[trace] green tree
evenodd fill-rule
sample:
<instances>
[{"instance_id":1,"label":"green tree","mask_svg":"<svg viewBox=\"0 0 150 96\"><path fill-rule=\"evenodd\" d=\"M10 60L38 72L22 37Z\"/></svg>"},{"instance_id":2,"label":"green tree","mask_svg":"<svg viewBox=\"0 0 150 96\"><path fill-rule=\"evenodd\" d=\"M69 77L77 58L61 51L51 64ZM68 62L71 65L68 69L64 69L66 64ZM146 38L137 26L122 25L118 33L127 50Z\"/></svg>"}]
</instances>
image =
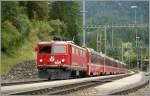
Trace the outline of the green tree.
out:
<instances>
[{"instance_id":1,"label":"green tree","mask_svg":"<svg viewBox=\"0 0 150 96\"><path fill-rule=\"evenodd\" d=\"M15 26L12 25L12 22L8 21L6 21L2 23L2 32L1 36L2 44L2 51L8 53L14 49L15 48L19 47L18 43L19 41L19 37L21 36L19 32L18 31Z\"/></svg>"},{"instance_id":2,"label":"green tree","mask_svg":"<svg viewBox=\"0 0 150 96\"><path fill-rule=\"evenodd\" d=\"M15 20L19 13L18 6L18 2L16 1L2 1L1 4L2 4L1 9L1 15L2 13L1 18L1 19L3 23L6 19L7 20L13 21L14 24Z\"/></svg>"},{"instance_id":3,"label":"green tree","mask_svg":"<svg viewBox=\"0 0 150 96\"><path fill-rule=\"evenodd\" d=\"M24 41L29 37L30 31L30 22L24 9L25 9L24 7L20 6L19 7L19 3L15 1L3 1L2 4L2 15L3 13L2 18L2 51L7 52L9 51L7 50L12 50L19 47L24 44Z\"/></svg>"},{"instance_id":4,"label":"green tree","mask_svg":"<svg viewBox=\"0 0 150 96\"><path fill-rule=\"evenodd\" d=\"M48 2L46 1L28 1L27 5L28 15L30 19L46 20L48 19Z\"/></svg>"},{"instance_id":5,"label":"green tree","mask_svg":"<svg viewBox=\"0 0 150 96\"><path fill-rule=\"evenodd\" d=\"M33 31L32 34L33 36L33 34L37 36L40 40L43 40L43 38L50 36L53 30L54 30L50 25L49 23L45 21L41 21L40 19L40 21L36 20L33 20L31 24L31 30Z\"/></svg>"},{"instance_id":6,"label":"green tree","mask_svg":"<svg viewBox=\"0 0 150 96\"><path fill-rule=\"evenodd\" d=\"M67 26L68 35L66 36L69 37L71 40L74 36L75 38L75 42L78 43L79 43L79 38L78 34L80 34L81 30L81 20L80 9L79 2L73 1L66 1L68 2L62 1L55 1L57 2L52 2L51 5L52 6L49 14L49 19L55 19L53 20L59 19L60 21L64 21L64 22Z\"/></svg>"},{"instance_id":7,"label":"green tree","mask_svg":"<svg viewBox=\"0 0 150 96\"><path fill-rule=\"evenodd\" d=\"M70 37L66 35L69 35L67 31L67 27L63 21L61 22L58 18L57 20L53 20L49 21L50 26L53 26L51 27L55 30L53 30L51 35L54 35L63 36Z\"/></svg>"}]
</instances>

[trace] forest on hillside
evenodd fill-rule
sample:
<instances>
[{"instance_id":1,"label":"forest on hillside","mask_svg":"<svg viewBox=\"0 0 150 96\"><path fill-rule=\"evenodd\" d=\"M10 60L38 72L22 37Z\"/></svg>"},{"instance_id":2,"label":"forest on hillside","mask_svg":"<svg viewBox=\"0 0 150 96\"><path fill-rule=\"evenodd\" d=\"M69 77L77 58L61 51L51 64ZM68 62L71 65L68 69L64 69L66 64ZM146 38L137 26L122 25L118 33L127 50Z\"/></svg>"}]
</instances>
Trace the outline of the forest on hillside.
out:
<instances>
[{"instance_id":1,"label":"forest on hillside","mask_svg":"<svg viewBox=\"0 0 150 96\"><path fill-rule=\"evenodd\" d=\"M2 23L1 29L2 27L2 51L5 53L9 53L9 54L14 51L12 50L21 47L24 43L26 41L31 38L33 38L33 35L37 37L42 41L48 41L50 40L49 36L51 36L56 35L65 37L71 40L72 40L73 37L77 38L75 40L76 43L80 43L80 40L79 35L81 32L81 22L80 9L79 2L57 2L39 1L2 1L2 7L1 11L2 17L1 23Z\"/></svg>"},{"instance_id":2,"label":"forest on hillside","mask_svg":"<svg viewBox=\"0 0 150 96\"><path fill-rule=\"evenodd\" d=\"M148 50L149 40L148 30L149 18L149 8L148 1L100 1L102 2L96 1L86 1L86 26L97 26L101 25L106 26L111 26L106 28L107 35L106 38L107 39L106 44L106 54L117 59L122 60L122 55L125 62L128 63L129 59L133 59L130 61L132 62L136 61L137 56L139 55L139 58L141 60L140 58L148 58L148 54L149 48ZM105 53L105 32L104 28L97 28L93 29L87 28L86 31L86 42L87 46L91 47L97 50L97 33L101 38L100 45L102 53ZM128 27L124 28L118 27L111 27L114 26L122 26L141 25L147 25L144 27L137 27L139 28L133 27ZM136 29L137 31L137 36L141 38L138 41L138 48L136 45ZM135 9L131 8L131 6L137 6L137 8ZM113 38L112 35L112 30L113 32ZM136 24L135 25L135 21L136 19ZM112 46L112 42L113 40L113 44ZM138 53L143 54L141 55ZM135 12L136 9L136 13ZM136 14L136 18L135 17Z\"/></svg>"},{"instance_id":3,"label":"forest on hillside","mask_svg":"<svg viewBox=\"0 0 150 96\"><path fill-rule=\"evenodd\" d=\"M74 37L74 42L77 44L81 44L80 37L80 35L82 31L82 17L80 11L80 2L73 1L66 1L68 2L62 1L57 2L55 1L1 1L1 51L2 55L1 59L2 61L2 74L5 75L10 71L13 66L19 63L36 59L36 53L34 49L37 45L38 42L45 41L52 41L55 36L64 38L68 40L73 40Z\"/></svg>"}]
</instances>

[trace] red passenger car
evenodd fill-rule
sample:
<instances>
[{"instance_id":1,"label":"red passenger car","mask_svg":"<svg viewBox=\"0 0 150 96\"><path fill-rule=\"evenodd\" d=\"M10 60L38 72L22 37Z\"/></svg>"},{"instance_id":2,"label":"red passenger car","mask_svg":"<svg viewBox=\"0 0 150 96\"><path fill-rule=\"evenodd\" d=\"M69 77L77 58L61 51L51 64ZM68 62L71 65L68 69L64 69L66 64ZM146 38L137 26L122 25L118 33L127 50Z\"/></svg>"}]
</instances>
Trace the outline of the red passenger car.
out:
<instances>
[{"instance_id":1,"label":"red passenger car","mask_svg":"<svg viewBox=\"0 0 150 96\"><path fill-rule=\"evenodd\" d=\"M39 76L40 78L57 79L61 79L73 77L80 77L98 75L107 74L111 74L124 73L127 71L125 67L126 66L121 67L120 68L121 62L117 61L114 59L94 51L93 49L88 48L84 48L76 45L69 41L59 41L57 42L42 42L38 43L37 47L35 48L37 52L37 62L36 62L38 70L39 70ZM124 67L124 69L122 68Z\"/></svg>"}]
</instances>

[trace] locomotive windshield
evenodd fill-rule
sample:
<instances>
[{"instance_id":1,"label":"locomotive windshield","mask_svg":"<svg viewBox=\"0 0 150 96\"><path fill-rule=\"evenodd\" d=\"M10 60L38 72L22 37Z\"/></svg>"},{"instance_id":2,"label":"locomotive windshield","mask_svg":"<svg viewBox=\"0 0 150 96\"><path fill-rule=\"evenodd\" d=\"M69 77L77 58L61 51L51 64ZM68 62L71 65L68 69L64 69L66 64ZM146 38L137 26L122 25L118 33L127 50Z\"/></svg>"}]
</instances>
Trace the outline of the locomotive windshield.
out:
<instances>
[{"instance_id":1,"label":"locomotive windshield","mask_svg":"<svg viewBox=\"0 0 150 96\"><path fill-rule=\"evenodd\" d=\"M51 52L51 46L40 46L39 49L39 53L44 54L50 54Z\"/></svg>"},{"instance_id":2,"label":"locomotive windshield","mask_svg":"<svg viewBox=\"0 0 150 96\"><path fill-rule=\"evenodd\" d=\"M59 53L58 54L66 53L66 46L65 45L61 46L63 45L59 46L61 45L57 46L53 46L53 53L55 54Z\"/></svg>"}]
</instances>

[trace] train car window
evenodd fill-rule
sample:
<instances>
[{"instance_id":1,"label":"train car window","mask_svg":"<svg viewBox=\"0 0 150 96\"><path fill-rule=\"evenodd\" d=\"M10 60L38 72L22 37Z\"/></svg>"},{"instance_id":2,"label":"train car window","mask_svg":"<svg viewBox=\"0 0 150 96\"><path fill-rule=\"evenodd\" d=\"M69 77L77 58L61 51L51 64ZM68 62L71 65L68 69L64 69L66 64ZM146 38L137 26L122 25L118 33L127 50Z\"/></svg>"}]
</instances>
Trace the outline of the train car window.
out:
<instances>
[{"instance_id":1,"label":"train car window","mask_svg":"<svg viewBox=\"0 0 150 96\"><path fill-rule=\"evenodd\" d=\"M39 53L42 54L50 54L51 52L51 46L40 46L39 49Z\"/></svg>"},{"instance_id":2,"label":"train car window","mask_svg":"<svg viewBox=\"0 0 150 96\"><path fill-rule=\"evenodd\" d=\"M99 56L97 54L96 59L96 64L99 65Z\"/></svg>"},{"instance_id":3,"label":"train car window","mask_svg":"<svg viewBox=\"0 0 150 96\"><path fill-rule=\"evenodd\" d=\"M94 63L94 56L91 52L90 56L91 58L91 63Z\"/></svg>"},{"instance_id":4,"label":"train car window","mask_svg":"<svg viewBox=\"0 0 150 96\"><path fill-rule=\"evenodd\" d=\"M78 48L76 48L76 55L78 55Z\"/></svg>"},{"instance_id":5,"label":"train car window","mask_svg":"<svg viewBox=\"0 0 150 96\"><path fill-rule=\"evenodd\" d=\"M83 51L83 57L85 57L85 51Z\"/></svg>"},{"instance_id":6,"label":"train car window","mask_svg":"<svg viewBox=\"0 0 150 96\"><path fill-rule=\"evenodd\" d=\"M114 65L114 67L117 67L118 64L118 66L120 65L115 62Z\"/></svg>"},{"instance_id":7,"label":"train car window","mask_svg":"<svg viewBox=\"0 0 150 96\"><path fill-rule=\"evenodd\" d=\"M112 66L112 63L110 59L109 62L109 66Z\"/></svg>"},{"instance_id":8,"label":"train car window","mask_svg":"<svg viewBox=\"0 0 150 96\"><path fill-rule=\"evenodd\" d=\"M105 59L105 65L108 66L108 59Z\"/></svg>"},{"instance_id":9,"label":"train car window","mask_svg":"<svg viewBox=\"0 0 150 96\"><path fill-rule=\"evenodd\" d=\"M76 53L73 51L75 51L73 46L72 49L72 54Z\"/></svg>"},{"instance_id":10,"label":"train car window","mask_svg":"<svg viewBox=\"0 0 150 96\"><path fill-rule=\"evenodd\" d=\"M112 59L112 66L115 67L114 65L114 61Z\"/></svg>"},{"instance_id":11,"label":"train car window","mask_svg":"<svg viewBox=\"0 0 150 96\"><path fill-rule=\"evenodd\" d=\"M66 46L65 45L59 46L61 45L57 46L53 46L53 53L55 54L59 53L58 54L66 53Z\"/></svg>"},{"instance_id":12,"label":"train car window","mask_svg":"<svg viewBox=\"0 0 150 96\"><path fill-rule=\"evenodd\" d=\"M76 54L76 48L74 46L74 54Z\"/></svg>"},{"instance_id":13,"label":"train car window","mask_svg":"<svg viewBox=\"0 0 150 96\"><path fill-rule=\"evenodd\" d=\"M104 63L104 58L102 56L100 60L101 65L105 64Z\"/></svg>"},{"instance_id":14,"label":"train car window","mask_svg":"<svg viewBox=\"0 0 150 96\"><path fill-rule=\"evenodd\" d=\"M81 55L83 58L83 50L81 50Z\"/></svg>"},{"instance_id":15,"label":"train car window","mask_svg":"<svg viewBox=\"0 0 150 96\"><path fill-rule=\"evenodd\" d=\"M78 54L80 57L80 49L78 49Z\"/></svg>"},{"instance_id":16,"label":"train car window","mask_svg":"<svg viewBox=\"0 0 150 96\"><path fill-rule=\"evenodd\" d=\"M106 65L108 66L112 66L111 61L112 60L106 59Z\"/></svg>"},{"instance_id":17,"label":"train car window","mask_svg":"<svg viewBox=\"0 0 150 96\"><path fill-rule=\"evenodd\" d=\"M97 61L100 66L100 56L98 56L98 61Z\"/></svg>"},{"instance_id":18,"label":"train car window","mask_svg":"<svg viewBox=\"0 0 150 96\"><path fill-rule=\"evenodd\" d=\"M74 54L76 54L76 50L77 51L75 46L74 49Z\"/></svg>"},{"instance_id":19,"label":"train car window","mask_svg":"<svg viewBox=\"0 0 150 96\"><path fill-rule=\"evenodd\" d=\"M79 56L81 56L81 50L79 48Z\"/></svg>"},{"instance_id":20,"label":"train car window","mask_svg":"<svg viewBox=\"0 0 150 96\"><path fill-rule=\"evenodd\" d=\"M82 50L80 50L80 56L82 56Z\"/></svg>"}]
</instances>

